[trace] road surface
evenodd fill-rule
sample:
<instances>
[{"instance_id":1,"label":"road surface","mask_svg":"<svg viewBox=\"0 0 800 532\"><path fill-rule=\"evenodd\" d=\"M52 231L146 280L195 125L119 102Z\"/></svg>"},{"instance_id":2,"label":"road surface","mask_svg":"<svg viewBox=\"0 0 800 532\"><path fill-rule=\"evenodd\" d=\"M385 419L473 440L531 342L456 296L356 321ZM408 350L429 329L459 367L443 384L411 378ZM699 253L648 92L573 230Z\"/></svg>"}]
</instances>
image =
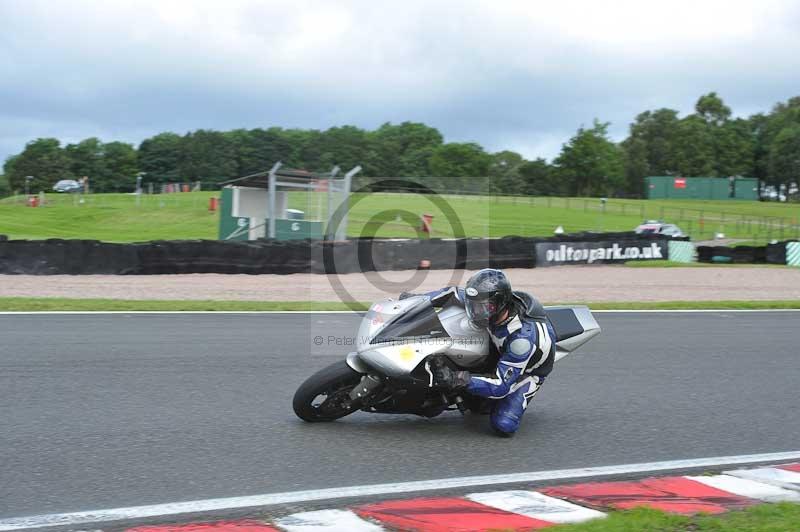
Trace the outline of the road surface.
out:
<instances>
[{"instance_id":1,"label":"road surface","mask_svg":"<svg viewBox=\"0 0 800 532\"><path fill-rule=\"evenodd\" d=\"M352 314L214 314L0 315L0 518L340 486L742 454L796 450L800 429L800 416L793 415L797 405L799 312L738 313L721 311L698 313L599 313L603 334L557 365L514 439L499 439L489 432L486 418L449 413L431 420L408 416L379 416L360 413L334 423L310 425L296 419L290 407L293 392L306 376L344 355L359 318Z\"/></svg>"}]
</instances>

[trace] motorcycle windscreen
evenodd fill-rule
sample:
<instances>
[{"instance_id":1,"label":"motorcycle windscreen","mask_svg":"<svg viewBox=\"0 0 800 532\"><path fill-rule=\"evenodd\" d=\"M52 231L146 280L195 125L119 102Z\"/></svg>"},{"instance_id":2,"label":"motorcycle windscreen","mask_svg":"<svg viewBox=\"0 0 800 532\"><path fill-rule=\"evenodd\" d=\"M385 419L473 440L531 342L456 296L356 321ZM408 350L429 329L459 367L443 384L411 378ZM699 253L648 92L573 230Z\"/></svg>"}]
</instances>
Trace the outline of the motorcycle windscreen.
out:
<instances>
[{"instance_id":1,"label":"motorcycle windscreen","mask_svg":"<svg viewBox=\"0 0 800 532\"><path fill-rule=\"evenodd\" d=\"M412 338L445 338L449 336L441 322L435 309L428 299L407 312L399 315L386 324L380 332L369 344L387 343Z\"/></svg>"}]
</instances>

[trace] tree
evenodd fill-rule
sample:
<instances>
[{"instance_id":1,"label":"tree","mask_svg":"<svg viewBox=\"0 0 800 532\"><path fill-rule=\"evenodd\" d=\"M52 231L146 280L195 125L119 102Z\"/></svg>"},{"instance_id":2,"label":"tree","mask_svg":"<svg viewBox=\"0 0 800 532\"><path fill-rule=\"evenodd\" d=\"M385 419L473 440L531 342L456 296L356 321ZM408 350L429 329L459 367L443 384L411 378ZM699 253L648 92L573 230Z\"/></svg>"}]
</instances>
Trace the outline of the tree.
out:
<instances>
[{"instance_id":1,"label":"tree","mask_svg":"<svg viewBox=\"0 0 800 532\"><path fill-rule=\"evenodd\" d=\"M105 165L103 144L96 136L82 140L77 144L70 144L65 147L65 151L70 160L70 167L71 173L79 179L85 176L89 178L92 190L102 191L106 190L108 183L108 172Z\"/></svg>"},{"instance_id":2,"label":"tree","mask_svg":"<svg viewBox=\"0 0 800 532\"><path fill-rule=\"evenodd\" d=\"M7 178L4 174L0 174L0 197L4 197L10 195L11 191Z\"/></svg>"},{"instance_id":3,"label":"tree","mask_svg":"<svg viewBox=\"0 0 800 532\"><path fill-rule=\"evenodd\" d=\"M115 141L103 144L103 152L104 164L107 174L107 178L106 191L131 191L135 190L136 182L136 177L139 171L136 150L131 144Z\"/></svg>"},{"instance_id":4,"label":"tree","mask_svg":"<svg viewBox=\"0 0 800 532\"><path fill-rule=\"evenodd\" d=\"M676 162L678 174L688 176L716 176L716 150L713 132L708 123L698 115L690 115L680 121L678 128L678 132L676 144Z\"/></svg>"},{"instance_id":5,"label":"tree","mask_svg":"<svg viewBox=\"0 0 800 532\"><path fill-rule=\"evenodd\" d=\"M236 162L236 174L240 177L263 171L268 170L278 161L292 167L292 147L288 139L282 134L280 128L272 128L268 130L258 128L253 130L238 129L224 134L234 147Z\"/></svg>"},{"instance_id":6,"label":"tree","mask_svg":"<svg viewBox=\"0 0 800 532\"><path fill-rule=\"evenodd\" d=\"M275 132L286 141L290 149L288 160L281 159L284 164L290 167L310 169L316 167L319 159L319 154L316 143L320 133L318 130L290 129L271 128L268 131Z\"/></svg>"},{"instance_id":7,"label":"tree","mask_svg":"<svg viewBox=\"0 0 800 532\"><path fill-rule=\"evenodd\" d=\"M646 111L639 114L630 126L630 133L628 138L641 141L639 148L643 150L646 167L644 177L648 175L668 175L675 172L675 146L678 134L679 121L677 110L663 108L652 111Z\"/></svg>"},{"instance_id":8,"label":"tree","mask_svg":"<svg viewBox=\"0 0 800 532\"><path fill-rule=\"evenodd\" d=\"M491 160L489 168L489 175L491 179L490 188L492 192L517 195L524 194L524 186L519 171L520 167L527 161L518 153L511 151L501 151L491 155Z\"/></svg>"},{"instance_id":9,"label":"tree","mask_svg":"<svg viewBox=\"0 0 800 532\"><path fill-rule=\"evenodd\" d=\"M624 189L624 164L622 150L608 138L608 124L595 120L592 129L580 128L576 134L564 145L560 154L554 161L558 174L565 182L567 192L572 195L611 195Z\"/></svg>"},{"instance_id":10,"label":"tree","mask_svg":"<svg viewBox=\"0 0 800 532\"><path fill-rule=\"evenodd\" d=\"M441 177L486 177L488 173L490 158L480 146L474 143L447 143L436 148L433 152L429 162L432 174Z\"/></svg>"},{"instance_id":11,"label":"tree","mask_svg":"<svg viewBox=\"0 0 800 532\"><path fill-rule=\"evenodd\" d=\"M800 183L800 125L789 125L781 130L776 136L774 141L771 145L769 159L769 171L772 183L786 185L787 191L789 183Z\"/></svg>"},{"instance_id":12,"label":"tree","mask_svg":"<svg viewBox=\"0 0 800 532\"><path fill-rule=\"evenodd\" d=\"M646 111L638 115L630 126L630 136L621 144L624 152L625 176L625 189L627 193L637 195L641 193L645 176L668 175L676 173L677 166L677 150L679 127L678 111L671 109L664 108L653 111Z\"/></svg>"},{"instance_id":13,"label":"tree","mask_svg":"<svg viewBox=\"0 0 800 532\"><path fill-rule=\"evenodd\" d=\"M71 163L70 159L61 147L58 139L50 138L40 138L28 143L22 153L6 161L4 172L12 189L21 190L25 188L26 176L33 176L30 186L30 191L49 190L55 182L61 179L70 179L75 178L70 169Z\"/></svg>"},{"instance_id":14,"label":"tree","mask_svg":"<svg viewBox=\"0 0 800 532\"><path fill-rule=\"evenodd\" d=\"M369 176L386 177L424 177L431 174L429 163L435 149L443 144L443 137L438 130L421 123L404 122L398 125L385 123L376 130L367 135L369 146L364 163L364 173Z\"/></svg>"},{"instance_id":15,"label":"tree","mask_svg":"<svg viewBox=\"0 0 800 532\"><path fill-rule=\"evenodd\" d=\"M652 167L648 159L648 144L644 139L631 136L623 142L621 146L624 154L625 182L625 189L628 194L640 196L643 191L644 177L658 174L651 170Z\"/></svg>"},{"instance_id":16,"label":"tree","mask_svg":"<svg viewBox=\"0 0 800 532\"><path fill-rule=\"evenodd\" d=\"M696 114L706 122L711 125L721 126L731 117L731 110L714 91L700 97L696 103L695 108Z\"/></svg>"},{"instance_id":17,"label":"tree","mask_svg":"<svg viewBox=\"0 0 800 532\"><path fill-rule=\"evenodd\" d=\"M138 155L138 163L139 169L147 174L146 181L157 183L164 183L180 180L180 167L182 156L181 136L170 132L159 134L143 141L139 146Z\"/></svg>"},{"instance_id":18,"label":"tree","mask_svg":"<svg viewBox=\"0 0 800 532\"><path fill-rule=\"evenodd\" d=\"M524 193L528 195L559 195L564 193L562 182L556 174L553 167L543 158L538 158L533 161L527 161L520 165L518 170L522 184Z\"/></svg>"},{"instance_id":19,"label":"tree","mask_svg":"<svg viewBox=\"0 0 800 532\"><path fill-rule=\"evenodd\" d=\"M714 134L715 160L715 175L723 177L732 176L753 176L754 167L755 139L751 131L749 122L742 119L730 120L715 128Z\"/></svg>"},{"instance_id":20,"label":"tree","mask_svg":"<svg viewBox=\"0 0 800 532\"><path fill-rule=\"evenodd\" d=\"M748 128L753 139L753 176L757 178L762 182L766 181L768 176L769 145L772 140L768 138L767 131L768 133L769 116L762 113L758 113L748 118Z\"/></svg>"},{"instance_id":21,"label":"tree","mask_svg":"<svg viewBox=\"0 0 800 532\"><path fill-rule=\"evenodd\" d=\"M239 177L237 173L237 164L235 146L225 134L217 131L200 129L186 134L181 140L179 146L181 156L180 161L180 180L202 181L211 182L217 184Z\"/></svg>"},{"instance_id":22,"label":"tree","mask_svg":"<svg viewBox=\"0 0 800 532\"><path fill-rule=\"evenodd\" d=\"M318 136L319 163L313 170L329 170L338 164L345 172L358 165L363 165L368 152L368 146L367 133L362 129L352 126L332 127Z\"/></svg>"},{"instance_id":23,"label":"tree","mask_svg":"<svg viewBox=\"0 0 800 532\"><path fill-rule=\"evenodd\" d=\"M800 96L789 99L786 103L777 103L768 115L761 114L750 117L750 128L755 137L754 162L756 176L767 184L775 186L781 184L780 176L772 174L770 168L771 148L776 138L781 131L788 127L800 125Z\"/></svg>"}]
</instances>

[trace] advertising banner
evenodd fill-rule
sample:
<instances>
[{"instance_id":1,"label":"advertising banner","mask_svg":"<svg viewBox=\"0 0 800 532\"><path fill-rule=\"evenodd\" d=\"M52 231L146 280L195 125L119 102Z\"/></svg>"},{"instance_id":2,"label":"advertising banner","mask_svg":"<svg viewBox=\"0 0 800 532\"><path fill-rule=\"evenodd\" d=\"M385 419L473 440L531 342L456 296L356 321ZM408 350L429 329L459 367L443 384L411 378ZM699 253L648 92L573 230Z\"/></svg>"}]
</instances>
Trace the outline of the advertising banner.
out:
<instances>
[{"instance_id":1,"label":"advertising banner","mask_svg":"<svg viewBox=\"0 0 800 532\"><path fill-rule=\"evenodd\" d=\"M651 240L642 240L599 241L583 242L548 242L536 244L536 266L541 267L574 264L596 264L619 263L634 260L665 260L668 256L668 240Z\"/></svg>"}]
</instances>

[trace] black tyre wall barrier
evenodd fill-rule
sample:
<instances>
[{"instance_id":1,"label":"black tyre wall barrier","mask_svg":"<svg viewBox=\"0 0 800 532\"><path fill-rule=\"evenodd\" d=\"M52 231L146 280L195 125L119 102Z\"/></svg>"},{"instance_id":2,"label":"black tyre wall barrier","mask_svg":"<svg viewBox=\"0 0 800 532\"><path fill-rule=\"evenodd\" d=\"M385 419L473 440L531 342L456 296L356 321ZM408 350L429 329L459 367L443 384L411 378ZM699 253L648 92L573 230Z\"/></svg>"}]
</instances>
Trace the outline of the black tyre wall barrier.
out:
<instances>
[{"instance_id":1,"label":"black tyre wall barrier","mask_svg":"<svg viewBox=\"0 0 800 532\"><path fill-rule=\"evenodd\" d=\"M768 244L766 247L766 259L768 263L775 264L786 264L786 243L790 241L785 241L772 244Z\"/></svg>"},{"instance_id":2,"label":"black tyre wall barrier","mask_svg":"<svg viewBox=\"0 0 800 532\"><path fill-rule=\"evenodd\" d=\"M733 257L733 262L741 264L751 264L757 262L756 257L756 247L752 246L738 246L734 248Z\"/></svg>"},{"instance_id":3,"label":"black tyre wall barrier","mask_svg":"<svg viewBox=\"0 0 800 532\"><path fill-rule=\"evenodd\" d=\"M728 262L742 264L754 264L767 262L768 258L768 246L739 246L735 247L719 246L698 246L697 249L698 262Z\"/></svg>"},{"instance_id":4,"label":"black tyre wall barrier","mask_svg":"<svg viewBox=\"0 0 800 532\"><path fill-rule=\"evenodd\" d=\"M363 271L402 270L419 268L423 260L433 269L527 268L536 266L536 242L576 242L614 240L627 241L648 239L632 232L603 234L583 233L542 238L525 237L410 240L357 239L345 241L314 241L306 240L284 241L262 240L243 242L209 240L157 241L129 244L118 244L87 240L50 240L32 241L18 240L0 241L0 274L159 274L204 273L288 274L295 273L351 273Z\"/></svg>"},{"instance_id":5,"label":"black tyre wall barrier","mask_svg":"<svg viewBox=\"0 0 800 532\"><path fill-rule=\"evenodd\" d=\"M99 274L119 274L130 273L138 267L139 259L135 246L130 244L115 244L89 240L65 240L52 239L39 241L18 241L14 240L0 242L0 274L84 274L88 273Z\"/></svg>"}]
</instances>

